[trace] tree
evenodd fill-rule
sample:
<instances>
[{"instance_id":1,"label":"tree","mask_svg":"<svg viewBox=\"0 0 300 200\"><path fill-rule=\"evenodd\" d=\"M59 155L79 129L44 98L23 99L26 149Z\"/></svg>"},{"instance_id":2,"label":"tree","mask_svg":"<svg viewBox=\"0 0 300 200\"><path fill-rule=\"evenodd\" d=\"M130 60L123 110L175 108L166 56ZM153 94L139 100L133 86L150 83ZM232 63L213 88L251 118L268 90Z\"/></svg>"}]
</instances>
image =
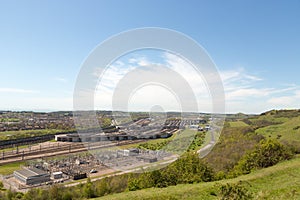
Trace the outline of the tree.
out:
<instances>
[{"instance_id":1,"label":"tree","mask_svg":"<svg viewBox=\"0 0 300 200\"><path fill-rule=\"evenodd\" d=\"M131 179L133 180L129 180L128 185L128 190L131 191L135 191L143 188L140 187L140 180L138 179Z\"/></svg>"},{"instance_id":2,"label":"tree","mask_svg":"<svg viewBox=\"0 0 300 200\"><path fill-rule=\"evenodd\" d=\"M243 182L239 181L241 182L235 183L228 183L219 187L220 192L220 196L222 200L245 200L252 199L253 197L251 193L246 187Z\"/></svg>"},{"instance_id":3,"label":"tree","mask_svg":"<svg viewBox=\"0 0 300 200\"><path fill-rule=\"evenodd\" d=\"M234 172L236 175L241 174L245 174L249 173L254 169L264 168L275 165L276 164L281 161L291 159L293 155L292 151L290 149L283 145L281 143L274 139L266 139L268 140L263 140L257 145L256 145L254 150L249 152L244 155L235 167Z\"/></svg>"},{"instance_id":4,"label":"tree","mask_svg":"<svg viewBox=\"0 0 300 200\"><path fill-rule=\"evenodd\" d=\"M95 192L93 187L93 183L92 183L90 178L88 178L86 184L84 186L84 193L86 198L92 198L96 197Z\"/></svg>"}]
</instances>

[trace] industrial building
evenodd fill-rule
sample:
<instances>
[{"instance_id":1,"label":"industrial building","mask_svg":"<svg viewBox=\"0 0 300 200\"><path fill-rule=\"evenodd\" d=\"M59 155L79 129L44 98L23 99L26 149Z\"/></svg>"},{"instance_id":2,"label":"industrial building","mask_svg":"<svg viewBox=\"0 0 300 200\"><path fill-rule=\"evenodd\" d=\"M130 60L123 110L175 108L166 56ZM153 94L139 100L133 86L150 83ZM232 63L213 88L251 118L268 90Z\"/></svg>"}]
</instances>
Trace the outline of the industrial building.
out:
<instances>
[{"instance_id":1,"label":"industrial building","mask_svg":"<svg viewBox=\"0 0 300 200\"><path fill-rule=\"evenodd\" d=\"M142 161L149 163L157 162L158 161L157 157L149 156L139 156L138 155L137 160Z\"/></svg>"},{"instance_id":2,"label":"industrial building","mask_svg":"<svg viewBox=\"0 0 300 200\"><path fill-rule=\"evenodd\" d=\"M62 135L55 135L55 139L56 141L69 142L81 142L81 139L78 134L66 134Z\"/></svg>"},{"instance_id":3,"label":"industrial building","mask_svg":"<svg viewBox=\"0 0 300 200\"><path fill-rule=\"evenodd\" d=\"M21 170L14 171L14 177L19 181L24 184L29 185L39 184L44 183L50 181L50 174L49 174L46 172L37 168L33 167L34 168L25 168Z\"/></svg>"},{"instance_id":4,"label":"industrial building","mask_svg":"<svg viewBox=\"0 0 300 200\"><path fill-rule=\"evenodd\" d=\"M173 135L171 134L177 130L178 129L175 129L171 131L165 131L157 133L158 132L152 131L146 134L139 135L135 135L115 134L105 134L107 135L99 134L90 134L92 135L87 134L85 135L83 134L79 136L78 134L55 135L55 139L56 141L67 142L90 142L109 141L120 141L127 140L144 139L148 139L167 138Z\"/></svg>"},{"instance_id":5,"label":"industrial building","mask_svg":"<svg viewBox=\"0 0 300 200\"><path fill-rule=\"evenodd\" d=\"M59 179L63 178L63 174L60 170L59 172L53 172L52 174L52 178L55 179Z\"/></svg>"},{"instance_id":6,"label":"industrial building","mask_svg":"<svg viewBox=\"0 0 300 200\"><path fill-rule=\"evenodd\" d=\"M138 155L139 151L138 149L134 148L130 149L119 150L118 149L117 154L123 156L128 156L126 157L130 156L134 156Z\"/></svg>"}]
</instances>

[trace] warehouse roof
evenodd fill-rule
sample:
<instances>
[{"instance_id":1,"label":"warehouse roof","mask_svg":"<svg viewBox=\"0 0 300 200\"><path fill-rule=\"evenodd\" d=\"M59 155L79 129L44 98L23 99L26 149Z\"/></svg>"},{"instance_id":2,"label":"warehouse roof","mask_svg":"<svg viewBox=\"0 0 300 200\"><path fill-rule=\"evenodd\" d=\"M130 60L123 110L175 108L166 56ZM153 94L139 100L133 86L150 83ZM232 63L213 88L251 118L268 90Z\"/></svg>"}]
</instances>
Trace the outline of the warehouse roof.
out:
<instances>
[{"instance_id":1,"label":"warehouse roof","mask_svg":"<svg viewBox=\"0 0 300 200\"><path fill-rule=\"evenodd\" d=\"M59 175L64 174L60 171L58 172L53 172L53 175Z\"/></svg>"},{"instance_id":2,"label":"warehouse roof","mask_svg":"<svg viewBox=\"0 0 300 200\"><path fill-rule=\"evenodd\" d=\"M17 173L22 176L26 178L34 176L38 176L47 174L46 172L37 168L23 168L25 169L15 171L15 173Z\"/></svg>"}]
</instances>

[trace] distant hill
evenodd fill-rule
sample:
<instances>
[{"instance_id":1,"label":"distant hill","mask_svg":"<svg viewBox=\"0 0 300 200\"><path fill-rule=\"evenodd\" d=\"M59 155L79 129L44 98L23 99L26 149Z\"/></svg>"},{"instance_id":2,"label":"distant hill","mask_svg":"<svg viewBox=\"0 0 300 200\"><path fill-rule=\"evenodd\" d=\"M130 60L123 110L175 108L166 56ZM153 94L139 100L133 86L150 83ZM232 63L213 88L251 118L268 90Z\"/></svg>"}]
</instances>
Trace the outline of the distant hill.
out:
<instances>
[{"instance_id":1,"label":"distant hill","mask_svg":"<svg viewBox=\"0 0 300 200\"><path fill-rule=\"evenodd\" d=\"M262 114L257 117L249 118L249 120L243 120L255 129L255 133L263 136L267 138L275 138L285 144L291 145L295 147L298 153L300 153L300 110L273 110Z\"/></svg>"},{"instance_id":2,"label":"distant hill","mask_svg":"<svg viewBox=\"0 0 300 200\"><path fill-rule=\"evenodd\" d=\"M300 153L300 110L272 110L259 115L251 115L246 118L243 114L241 118L236 115L232 115L230 119L227 118L220 138L218 143L217 143L212 151L205 159L216 171L230 171L231 169L238 161L245 152L251 150L262 138L273 138L277 139L282 143L295 148L296 152Z\"/></svg>"}]
</instances>

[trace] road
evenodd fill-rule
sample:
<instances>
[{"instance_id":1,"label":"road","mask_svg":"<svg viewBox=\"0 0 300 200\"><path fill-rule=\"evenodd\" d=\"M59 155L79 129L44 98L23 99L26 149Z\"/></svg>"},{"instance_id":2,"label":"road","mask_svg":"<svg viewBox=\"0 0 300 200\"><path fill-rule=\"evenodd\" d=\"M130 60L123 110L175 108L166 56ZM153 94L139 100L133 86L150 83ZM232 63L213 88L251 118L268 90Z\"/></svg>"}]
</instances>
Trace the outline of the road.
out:
<instances>
[{"instance_id":1,"label":"road","mask_svg":"<svg viewBox=\"0 0 300 200\"><path fill-rule=\"evenodd\" d=\"M216 143L215 138L215 132L219 130L216 129L214 128L210 128L212 129L208 132L211 134L211 139L209 143L199 150L197 152L200 156L202 158L206 156L211 150L215 144Z\"/></svg>"}]
</instances>

